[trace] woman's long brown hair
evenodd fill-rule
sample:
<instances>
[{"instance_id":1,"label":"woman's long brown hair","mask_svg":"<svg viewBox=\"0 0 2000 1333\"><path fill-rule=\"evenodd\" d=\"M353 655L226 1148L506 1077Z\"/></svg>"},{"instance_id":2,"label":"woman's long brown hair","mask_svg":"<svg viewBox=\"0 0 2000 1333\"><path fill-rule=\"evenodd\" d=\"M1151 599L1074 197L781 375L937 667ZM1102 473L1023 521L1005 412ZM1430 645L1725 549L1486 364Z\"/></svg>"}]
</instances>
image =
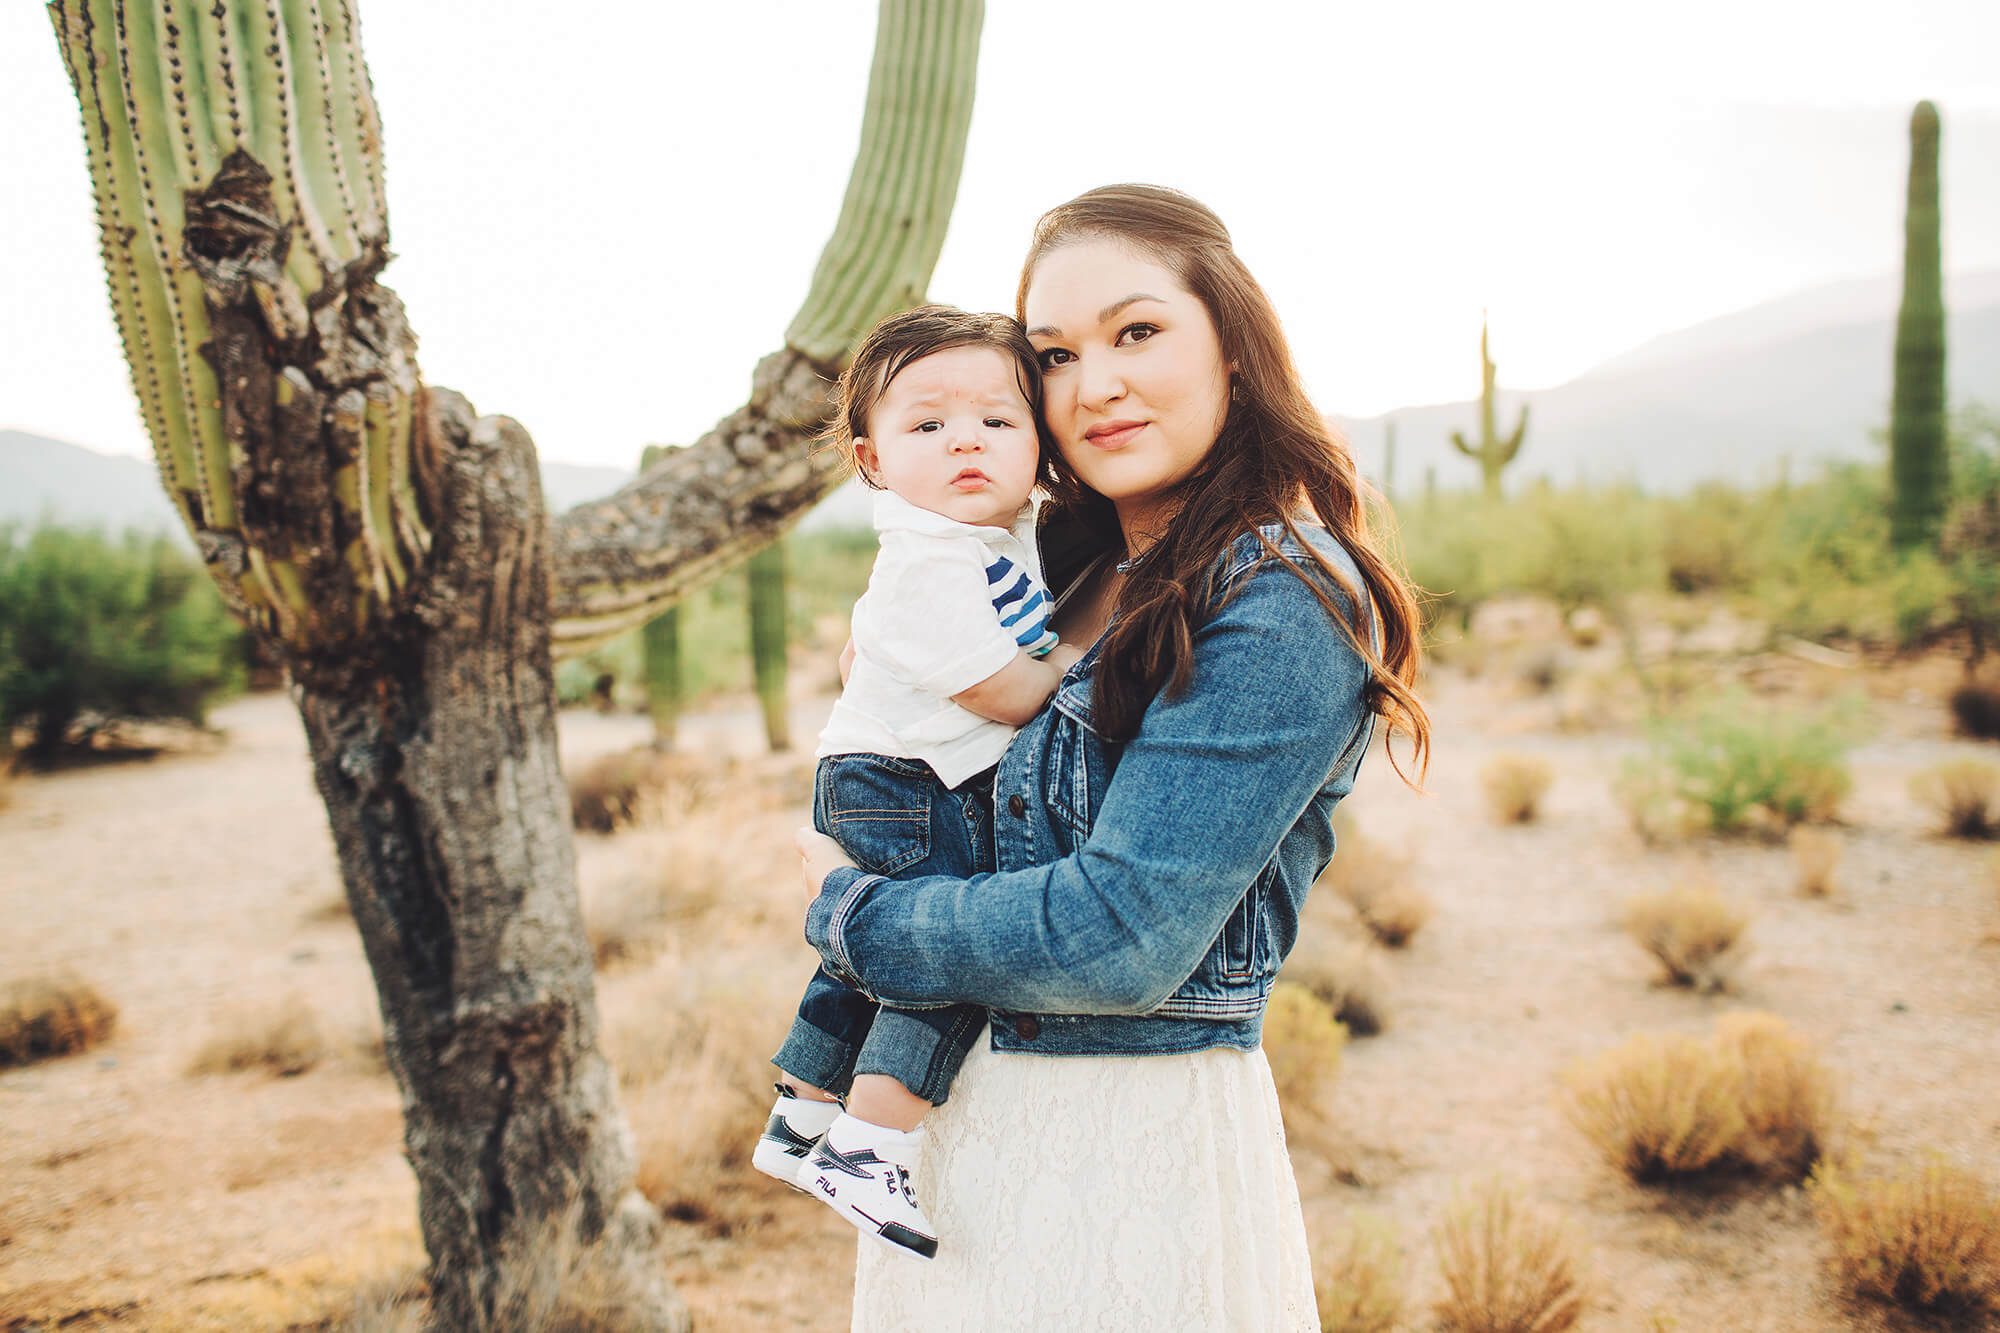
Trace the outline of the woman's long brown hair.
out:
<instances>
[{"instance_id":1,"label":"woman's long brown hair","mask_svg":"<svg viewBox=\"0 0 2000 1333\"><path fill-rule=\"evenodd\" d=\"M1099 651L1094 685L1099 727L1113 739L1130 739L1148 703L1163 689L1178 694L1189 683L1197 618L1209 614L1220 592L1210 584L1222 554L1242 533L1281 523L1333 583L1354 594L1345 576L1300 535L1294 516L1303 500L1356 561L1368 593L1365 611L1380 629L1380 651L1373 646L1366 622L1351 619L1330 594L1260 533L1260 543L1306 582L1373 670L1364 695L1369 708L1412 741L1418 783L1428 766L1430 719L1413 689L1420 658L1420 617L1413 590L1370 532L1364 491L1350 450L1308 400L1273 305L1235 253L1227 229L1210 209L1176 190L1128 183L1094 189L1042 215L1021 273L1016 313L1024 322L1026 294L1040 258L1067 243L1087 238L1116 239L1169 269L1205 307L1219 335L1223 360L1235 366L1229 409L1217 439L1199 468L1176 488L1177 507L1163 533L1130 568L1117 602L1117 618ZM1053 449L1045 451L1043 479L1058 503L1099 524L1116 524L1109 503L1082 483Z\"/></svg>"}]
</instances>

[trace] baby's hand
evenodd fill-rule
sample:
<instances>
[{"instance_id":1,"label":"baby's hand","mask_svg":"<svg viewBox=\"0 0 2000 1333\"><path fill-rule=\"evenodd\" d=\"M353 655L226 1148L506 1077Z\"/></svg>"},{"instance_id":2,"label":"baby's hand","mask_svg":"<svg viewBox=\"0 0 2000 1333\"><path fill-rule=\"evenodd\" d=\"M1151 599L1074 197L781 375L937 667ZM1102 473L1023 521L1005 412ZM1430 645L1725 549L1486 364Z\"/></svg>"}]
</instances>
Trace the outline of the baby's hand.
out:
<instances>
[{"instance_id":1,"label":"baby's hand","mask_svg":"<svg viewBox=\"0 0 2000 1333\"><path fill-rule=\"evenodd\" d=\"M1060 642L1045 655L1043 660L1061 672L1065 672L1083 657L1084 650L1067 642Z\"/></svg>"},{"instance_id":2,"label":"baby's hand","mask_svg":"<svg viewBox=\"0 0 2000 1333\"><path fill-rule=\"evenodd\" d=\"M819 896L825 879L835 868L853 868L853 863L846 855L838 843L808 827L797 829L795 836L795 844L800 852L805 883L805 904L808 909Z\"/></svg>"}]
</instances>

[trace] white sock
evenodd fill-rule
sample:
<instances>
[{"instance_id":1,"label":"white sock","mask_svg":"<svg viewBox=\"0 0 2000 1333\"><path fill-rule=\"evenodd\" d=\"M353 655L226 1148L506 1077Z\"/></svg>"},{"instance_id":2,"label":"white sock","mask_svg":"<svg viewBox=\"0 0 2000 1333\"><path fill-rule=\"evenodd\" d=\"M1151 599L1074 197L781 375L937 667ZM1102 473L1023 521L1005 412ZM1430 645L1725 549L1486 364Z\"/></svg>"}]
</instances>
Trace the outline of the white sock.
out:
<instances>
[{"instance_id":1,"label":"white sock","mask_svg":"<svg viewBox=\"0 0 2000 1333\"><path fill-rule=\"evenodd\" d=\"M825 1132L838 1117L842 1109L840 1103L787 1095L782 1111L788 1124L801 1133L815 1136Z\"/></svg>"},{"instance_id":2,"label":"white sock","mask_svg":"<svg viewBox=\"0 0 2000 1333\"><path fill-rule=\"evenodd\" d=\"M914 1138L922 1130L904 1131L876 1124L843 1111L826 1131L830 1141L834 1141L844 1150L860 1148L877 1149L906 1142Z\"/></svg>"}]
</instances>

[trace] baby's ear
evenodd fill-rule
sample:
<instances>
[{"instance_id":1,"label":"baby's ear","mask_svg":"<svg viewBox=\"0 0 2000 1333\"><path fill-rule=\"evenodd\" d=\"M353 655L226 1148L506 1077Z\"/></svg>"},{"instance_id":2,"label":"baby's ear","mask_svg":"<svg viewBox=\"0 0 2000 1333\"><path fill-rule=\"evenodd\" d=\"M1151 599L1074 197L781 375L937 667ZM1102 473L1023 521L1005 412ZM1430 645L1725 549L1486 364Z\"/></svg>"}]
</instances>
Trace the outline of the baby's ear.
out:
<instances>
[{"instance_id":1,"label":"baby's ear","mask_svg":"<svg viewBox=\"0 0 2000 1333\"><path fill-rule=\"evenodd\" d=\"M878 477L878 458L872 442L865 437L856 437L853 446L857 469L864 482L879 489L880 485Z\"/></svg>"}]
</instances>

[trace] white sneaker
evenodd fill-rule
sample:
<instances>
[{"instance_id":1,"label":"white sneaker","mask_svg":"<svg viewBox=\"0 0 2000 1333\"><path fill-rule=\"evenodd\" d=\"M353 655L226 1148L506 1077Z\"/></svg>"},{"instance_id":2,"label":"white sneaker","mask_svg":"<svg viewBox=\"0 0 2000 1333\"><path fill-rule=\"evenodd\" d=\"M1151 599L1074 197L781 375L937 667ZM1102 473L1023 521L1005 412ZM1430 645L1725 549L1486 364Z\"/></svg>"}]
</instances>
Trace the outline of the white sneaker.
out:
<instances>
[{"instance_id":1,"label":"white sneaker","mask_svg":"<svg viewBox=\"0 0 2000 1333\"><path fill-rule=\"evenodd\" d=\"M908 1174L915 1163L922 1145L922 1130L903 1132L871 1124L842 1112L799 1166L797 1185L815 1194L864 1233L907 1253L930 1259L938 1250L935 1230L918 1203Z\"/></svg>"},{"instance_id":2,"label":"white sneaker","mask_svg":"<svg viewBox=\"0 0 2000 1333\"><path fill-rule=\"evenodd\" d=\"M778 1096L767 1124L753 1152L752 1163L755 1168L805 1193L805 1187L796 1180L802 1164L843 1109L839 1101L822 1101L795 1096L787 1085L780 1083L773 1086Z\"/></svg>"}]
</instances>

